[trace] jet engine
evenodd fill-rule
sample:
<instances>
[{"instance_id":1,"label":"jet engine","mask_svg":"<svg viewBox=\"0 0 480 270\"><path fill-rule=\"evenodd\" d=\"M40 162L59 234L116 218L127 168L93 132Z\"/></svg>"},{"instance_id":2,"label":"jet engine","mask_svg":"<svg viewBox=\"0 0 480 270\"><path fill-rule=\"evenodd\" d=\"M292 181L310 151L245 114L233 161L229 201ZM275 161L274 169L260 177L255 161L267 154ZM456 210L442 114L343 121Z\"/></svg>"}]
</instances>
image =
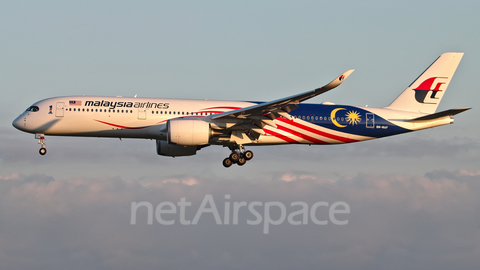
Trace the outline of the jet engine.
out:
<instances>
[{"instance_id":1,"label":"jet engine","mask_svg":"<svg viewBox=\"0 0 480 270\"><path fill-rule=\"evenodd\" d=\"M160 140L156 140L156 145L157 153L158 155L174 157L183 156L188 156L195 155L199 147L195 146L189 146L177 145L169 144L168 142Z\"/></svg>"},{"instance_id":2,"label":"jet engine","mask_svg":"<svg viewBox=\"0 0 480 270\"><path fill-rule=\"evenodd\" d=\"M196 145L205 145L209 143L209 139L213 136L213 131L210 127L209 123L201 120L176 119L174 120L169 120L167 124L167 137L168 143L172 144L189 146Z\"/></svg>"}]
</instances>

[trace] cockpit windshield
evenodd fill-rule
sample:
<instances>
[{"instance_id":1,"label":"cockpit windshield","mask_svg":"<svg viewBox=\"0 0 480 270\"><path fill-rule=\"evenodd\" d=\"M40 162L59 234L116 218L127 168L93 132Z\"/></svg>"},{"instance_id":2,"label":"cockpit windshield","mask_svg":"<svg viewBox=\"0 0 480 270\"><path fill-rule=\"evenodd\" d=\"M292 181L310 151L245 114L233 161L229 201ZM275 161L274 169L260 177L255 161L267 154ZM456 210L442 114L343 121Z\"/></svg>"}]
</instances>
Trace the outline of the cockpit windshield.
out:
<instances>
[{"instance_id":1,"label":"cockpit windshield","mask_svg":"<svg viewBox=\"0 0 480 270\"><path fill-rule=\"evenodd\" d=\"M37 106L31 106L25 111L35 112L39 111L39 107Z\"/></svg>"}]
</instances>

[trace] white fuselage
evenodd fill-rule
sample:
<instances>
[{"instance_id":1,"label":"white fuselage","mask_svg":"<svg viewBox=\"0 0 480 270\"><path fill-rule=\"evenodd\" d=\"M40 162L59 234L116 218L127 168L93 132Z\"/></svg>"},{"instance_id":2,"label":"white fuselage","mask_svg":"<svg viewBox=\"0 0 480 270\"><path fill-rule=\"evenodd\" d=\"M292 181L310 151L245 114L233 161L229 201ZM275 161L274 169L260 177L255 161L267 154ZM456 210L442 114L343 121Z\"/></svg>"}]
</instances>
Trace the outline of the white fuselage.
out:
<instances>
[{"instance_id":1,"label":"white fuselage","mask_svg":"<svg viewBox=\"0 0 480 270\"><path fill-rule=\"evenodd\" d=\"M47 98L32 105L38 107L38 111L25 111L12 123L15 127L25 132L48 135L129 138L139 138L163 140L167 140L166 124L169 119L197 119L202 118L209 122L209 116L258 104L253 102L233 101L169 99L120 97L76 96ZM293 110L291 122L284 119L273 120L277 127L265 125L263 134L256 140L244 144L276 144L295 143L318 144L334 144L367 140L382 136L367 136L330 128L314 123L315 113L311 114L313 118L297 115ZM419 123L410 123L402 120L414 118L425 114L414 113L378 108L364 108L358 107L358 109L367 110L386 119L394 119L391 124L411 131L451 123L452 121L449 117L439 121ZM210 144L225 144L231 138L215 138ZM332 120L329 112L319 117L331 124ZM329 108L328 104L321 107Z\"/></svg>"}]
</instances>

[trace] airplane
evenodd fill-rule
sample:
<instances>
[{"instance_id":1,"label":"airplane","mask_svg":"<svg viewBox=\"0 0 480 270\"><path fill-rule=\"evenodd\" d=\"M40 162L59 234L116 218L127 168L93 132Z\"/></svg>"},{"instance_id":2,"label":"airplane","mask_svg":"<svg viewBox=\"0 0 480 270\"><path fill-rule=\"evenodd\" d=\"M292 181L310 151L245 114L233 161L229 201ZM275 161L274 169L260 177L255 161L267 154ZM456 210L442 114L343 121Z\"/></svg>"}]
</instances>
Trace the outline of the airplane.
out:
<instances>
[{"instance_id":1,"label":"airplane","mask_svg":"<svg viewBox=\"0 0 480 270\"><path fill-rule=\"evenodd\" d=\"M243 165L253 158L253 152L244 146L265 145L300 144L318 145L351 143L368 140L450 124L454 122L453 116L471 108L452 109L438 112L436 110L464 53L450 52L441 55L411 84L389 105L382 108L360 107L324 102L320 104L307 104L302 102L340 86L354 70L349 70L324 86L314 90L267 102L259 102L150 98L91 96L66 96L49 98L36 102L14 120L12 125L22 131L35 134L41 145L39 152L42 156L46 154L45 135L62 136L127 138L155 139L157 155L175 157L195 155L200 149L212 145L219 145L230 148L231 154L222 161L224 167L229 167L233 164Z\"/></svg>"}]
</instances>

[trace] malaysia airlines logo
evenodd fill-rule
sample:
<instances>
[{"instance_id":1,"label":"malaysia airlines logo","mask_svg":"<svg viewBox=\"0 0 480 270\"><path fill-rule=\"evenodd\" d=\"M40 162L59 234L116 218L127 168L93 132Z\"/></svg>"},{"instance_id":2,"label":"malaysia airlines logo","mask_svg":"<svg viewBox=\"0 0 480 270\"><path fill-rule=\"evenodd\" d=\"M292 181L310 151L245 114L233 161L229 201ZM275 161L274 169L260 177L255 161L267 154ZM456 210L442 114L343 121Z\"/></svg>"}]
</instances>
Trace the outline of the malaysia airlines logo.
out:
<instances>
[{"instance_id":1,"label":"malaysia airlines logo","mask_svg":"<svg viewBox=\"0 0 480 270\"><path fill-rule=\"evenodd\" d=\"M443 91L442 89L441 89L443 85L447 84L448 80L448 77L432 77L428 79L427 79L420 84L417 88L413 89L415 92L415 98L419 103L432 104L436 104L439 102L435 102L436 97L437 93ZM430 91L432 91L431 96L430 94L429 101L431 102L425 102L427 96Z\"/></svg>"}]
</instances>

